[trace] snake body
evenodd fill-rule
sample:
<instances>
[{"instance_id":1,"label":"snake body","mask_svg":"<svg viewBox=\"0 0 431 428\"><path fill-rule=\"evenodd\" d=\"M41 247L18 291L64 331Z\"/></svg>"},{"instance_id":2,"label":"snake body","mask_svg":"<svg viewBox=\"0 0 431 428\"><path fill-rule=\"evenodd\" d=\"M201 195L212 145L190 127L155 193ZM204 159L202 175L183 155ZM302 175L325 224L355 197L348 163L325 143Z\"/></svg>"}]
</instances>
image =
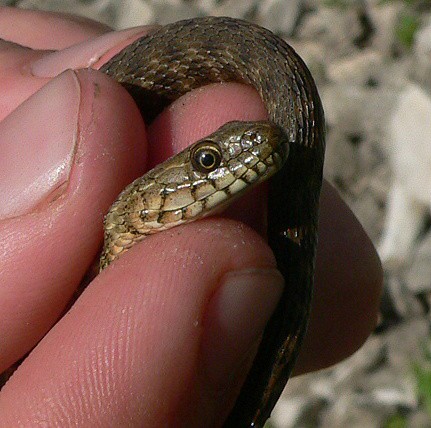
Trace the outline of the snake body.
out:
<instances>
[{"instance_id":1,"label":"snake body","mask_svg":"<svg viewBox=\"0 0 431 428\"><path fill-rule=\"evenodd\" d=\"M168 25L132 43L104 65L101 70L122 84L132 95L146 120L150 121L170 103L189 91L210 83L235 81L254 86L268 110L269 121L252 123L234 122L228 124L138 179L122 192L105 218L105 242L101 258L101 270L133 245L151 233L210 214L253 185L267 178L279 170L271 179L268 206L268 240L285 280L285 288L281 299L266 328L255 360L234 407L225 423L226 427L262 427L269 416L291 373L307 324L311 299L317 231L318 203L322 178L324 151L324 122L322 106L313 80L305 64L289 45L266 29L237 19L208 17L182 21Z\"/></svg>"}]
</instances>

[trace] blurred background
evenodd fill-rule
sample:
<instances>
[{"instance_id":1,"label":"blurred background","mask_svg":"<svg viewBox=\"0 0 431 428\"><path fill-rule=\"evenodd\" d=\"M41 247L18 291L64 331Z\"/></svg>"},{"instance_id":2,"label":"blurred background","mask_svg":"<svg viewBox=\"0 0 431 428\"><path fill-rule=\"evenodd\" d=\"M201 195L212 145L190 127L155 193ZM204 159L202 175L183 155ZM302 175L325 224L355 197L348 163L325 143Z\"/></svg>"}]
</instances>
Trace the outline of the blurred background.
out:
<instances>
[{"instance_id":1,"label":"blurred background","mask_svg":"<svg viewBox=\"0 0 431 428\"><path fill-rule=\"evenodd\" d=\"M431 204L431 0L149 0L0 0L0 5L65 12L86 16L119 29L142 24L163 24L190 17L209 15L230 16L250 20L268 28L286 39L299 53L312 71L322 98L327 120L327 148L325 176L337 189L356 215L379 250L385 270L385 291L382 301L379 325L362 349L346 361L330 369L292 379L273 413L269 427L431 427L431 346L430 342L431 258L430 208Z\"/></svg>"}]
</instances>

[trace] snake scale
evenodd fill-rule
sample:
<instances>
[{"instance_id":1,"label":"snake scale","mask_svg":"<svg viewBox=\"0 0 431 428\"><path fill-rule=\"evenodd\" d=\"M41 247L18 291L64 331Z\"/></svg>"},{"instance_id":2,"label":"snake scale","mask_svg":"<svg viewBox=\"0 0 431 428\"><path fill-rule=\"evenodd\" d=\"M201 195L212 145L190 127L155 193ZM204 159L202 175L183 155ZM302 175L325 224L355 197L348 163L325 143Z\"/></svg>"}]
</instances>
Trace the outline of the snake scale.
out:
<instances>
[{"instance_id":1,"label":"snake scale","mask_svg":"<svg viewBox=\"0 0 431 428\"><path fill-rule=\"evenodd\" d=\"M317 230L318 204L321 184L324 153L324 117L320 99L314 82L305 64L289 45L266 29L240 20L220 17L206 17L182 21L165 26L129 45L105 64L101 70L122 84L133 97L148 124L170 103L189 91L207 84L219 82L240 82L255 87L268 111L268 122L231 122L135 181L122 192L105 219L105 242L101 258L101 270L146 235L210 214L244 191L275 173L270 181L268 204L268 240L285 280L283 295L266 328L254 362L237 400L224 426L229 427L263 427L290 376L307 325L312 291Z\"/></svg>"}]
</instances>

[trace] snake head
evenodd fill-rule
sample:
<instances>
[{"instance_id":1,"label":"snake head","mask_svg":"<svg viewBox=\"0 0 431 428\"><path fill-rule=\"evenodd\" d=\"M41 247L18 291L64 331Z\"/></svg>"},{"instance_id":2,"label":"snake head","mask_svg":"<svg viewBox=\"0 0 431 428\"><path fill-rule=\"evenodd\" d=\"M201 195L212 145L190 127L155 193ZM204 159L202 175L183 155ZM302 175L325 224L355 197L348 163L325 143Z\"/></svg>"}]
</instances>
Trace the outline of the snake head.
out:
<instances>
[{"instance_id":1,"label":"snake head","mask_svg":"<svg viewBox=\"0 0 431 428\"><path fill-rule=\"evenodd\" d=\"M210 215L219 211L253 186L267 179L280 169L287 157L289 148L286 136L282 129L270 122L236 122L226 123L212 134L198 141L181 152L162 163L132 184L132 189L137 199L134 204L142 212L152 214L151 219L157 217L158 224L152 223L158 229L162 223L165 228L201 217Z\"/></svg>"},{"instance_id":2,"label":"snake head","mask_svg":"<svg viewBox=\"0 0 431 428\"><path fill-rule=\"evenodd\" d=\"M280 127L271 122L229 122L210 135L198 141L181 152L162 163L129 185L121 194L110 210L105 218L105 244L102 256L102 269L120 254L148 235L219 212L249 189L268 178L280 169L287 157L289 147L286 136Z\"/></svg>"},{"instance_id":3,"label":"snake head","mask_svg":"<svg viewBox=\"0 0 431 428\"><path fill-rule=\"evenodd\" d=\"M188 176L198 184L201 180L202 189L195 185L199 194L198 199L206 199L207 206L212 204L208 198L213 198L215 202L238 196L248 189L252 185L258 184L271 176L280 169L287 157L289 147L285 133L281 128L268 121L248 122L232 121L220 127L217 131L192 145L188 151L189 159L186 163Z\"/></svg>"},{"instance_id":4,"label":"snake head","mask_svg":"<svg viewBox=\"0 0 431 428\"><path fill-rule=\"evenodd\" d=\"M267 179L280 169L287 157L289 149L286 136L282 129L273 123L265 121L253 122L245 122L233 121L225 124L212 134L198 141L177 156L172 158L172 168L166 168L167 164L162 164L162 170L157 181L167 184L164 208L170 211L174 209L182 209L183 218L190 218L207 216L219 212L234 200L255 185ZM177 197L180 186L184 198ZM175 157L179 163L175 166ZM187 203L182 204L180 200Z\"/></svg>"}]
</instances>

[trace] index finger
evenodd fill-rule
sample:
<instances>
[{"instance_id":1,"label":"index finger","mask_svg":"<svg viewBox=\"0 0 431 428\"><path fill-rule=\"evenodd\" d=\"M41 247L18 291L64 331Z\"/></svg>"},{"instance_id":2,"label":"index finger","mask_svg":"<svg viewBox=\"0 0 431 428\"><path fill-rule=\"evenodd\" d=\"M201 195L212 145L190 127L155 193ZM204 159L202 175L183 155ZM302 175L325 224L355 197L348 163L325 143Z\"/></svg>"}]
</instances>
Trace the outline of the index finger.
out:
<instances>
[{"instance_id":1,"label":"index finger","mask_svg":"<svg viewBox=\"0 0 431 428\"><path fill-rule=\"evenodd\" d=\"M34 49L54 50L63 49L74 44L96 37L111 30L108 26L85 18L76 16L49 12L7 7L0 7L0 38Z\"/></svg>"}]
</instances>

